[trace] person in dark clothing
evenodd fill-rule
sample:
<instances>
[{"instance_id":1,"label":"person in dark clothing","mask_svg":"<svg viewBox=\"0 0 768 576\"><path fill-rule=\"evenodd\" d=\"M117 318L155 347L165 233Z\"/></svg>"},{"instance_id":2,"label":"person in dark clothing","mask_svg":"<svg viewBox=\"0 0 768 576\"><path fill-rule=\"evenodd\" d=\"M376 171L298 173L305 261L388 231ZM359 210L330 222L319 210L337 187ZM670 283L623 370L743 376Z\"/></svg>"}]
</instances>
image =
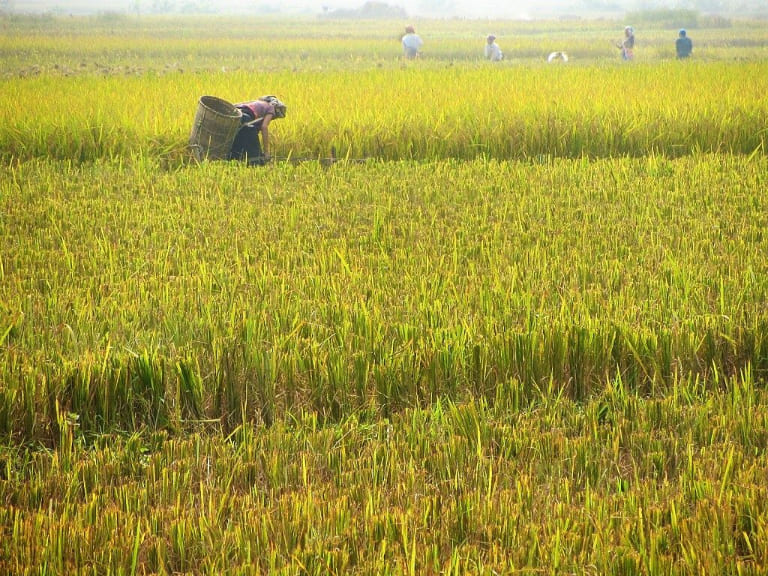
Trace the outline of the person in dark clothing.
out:
<instances>
[{"instance_id":1,"label":"person in dark clothing","mask_svg":"<svg viewBox=\"0 0 768 576\"><path fill-rule=\"evenodd\" d=\"M251 164L260 165L268 162L270 158L269 135L269 126L273 118L284 118L286 113L286 107L276 96L263 96L257 100L239 103L234 105L242 112L242 125L235 137L229 159L244 160Z\"/></svg>"},{"instance_id":2,"label":"person in dark clothing","mask_svg":"<svg viewBox=\"0 0 768 576\"><path fill-rule=\"evenodd\" d=\"M678 59L683 59L687 58L691 55L692 51L692 40L688 37L685 29L681 29L679 32L679 35L676 41L676 51Z\"/></svg>"},{"instance_id":3,"label":"person in dark clothing","mask_svg":"<svg viewBox=\"0 0 768 576\"><path fill-rule=\"evenodd\" d=\"M634 50L635 40L634 31L631 26L626 26L624 30L625 37L622 42L618 43L617 46L621 51L622 60L629 61L634 60Z\"/></svg>"}]
</instances>

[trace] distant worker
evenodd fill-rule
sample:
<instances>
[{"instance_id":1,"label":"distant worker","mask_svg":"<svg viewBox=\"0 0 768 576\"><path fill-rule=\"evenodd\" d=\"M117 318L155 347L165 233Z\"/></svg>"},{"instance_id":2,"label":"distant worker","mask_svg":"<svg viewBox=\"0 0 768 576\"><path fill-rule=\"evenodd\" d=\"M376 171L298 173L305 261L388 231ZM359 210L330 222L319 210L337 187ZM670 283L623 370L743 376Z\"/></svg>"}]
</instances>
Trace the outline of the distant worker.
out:
<instances>
[{"instance_id":1,"label":"distant worker","mask_svg":"<svg viewBox=\"0 0 768 576\"><path fill-rule=\"evenodd\" d=\"M556 51L551 53L550 53L547 59L547 63L560 62L568 62L569 59L567 53L562 51Z\"/></svg>"},{"instance_id":2,"label":"distant worker","mask_svg":"<svg viewBox=\"0 0 768 576\"><path fill-rule=\"evenodd\" d=\"M286 106L277 97L269 95L261 97L257 100L235 104L236 108L242 112L241 127L237 133L230 154L230 159L243 160L247 161L249 165L261 165L269 161L270 154L269 126L273 118L284 118L286 114ZM258 140L261 135L261 142Z\"/></svg>"},{"instance_id":3,"label":"distant worker","mask_svg":"<svg viewBox=\"0 0 768 576\"><path fill-rule=\"evenodd\" d=\"M692 40L688 37L685 29L681 29L679 32L679 35L676 41L676 51L678 59L683 59L687 58L691 55L692 51Z\"/></svg>"},{"instance_id":4,"label":"distant worker","mask_svg":"<svg viewBox=\"0 0 768 576\"><path fill-rule=\"evenodd\" d=\"M405 57L411 59L419 57L421 48L423 44L422 39L416 34L413 26L409 25L405 29L406 34L402 38L402 44Z\"/></svg>"},{"instance_id":5,"label":"distant worker","mask_svg":"<svg viewBox=\"0 0 768 576\"><path fill-rule=\"evenodd\" d=\"M625 37L622 42L618 43L617 46L621 51L622 59L626 61L631 61L634 57L634 48L635 40L634 31L631 26L626 26L624 30Z\"/></svg>"},{"instance_id":6,"label":"distant worker","mask_svg":"<svg viewBox=\"0 0 768 576\"><path fill-rule=\"evenodd\" d=\"M496 42L496 36L492 34L487 36L487 42L484 49L485 58L491 61L501 61L503 58L503 54L499 46Z\"/></svg>"}]
</instances>

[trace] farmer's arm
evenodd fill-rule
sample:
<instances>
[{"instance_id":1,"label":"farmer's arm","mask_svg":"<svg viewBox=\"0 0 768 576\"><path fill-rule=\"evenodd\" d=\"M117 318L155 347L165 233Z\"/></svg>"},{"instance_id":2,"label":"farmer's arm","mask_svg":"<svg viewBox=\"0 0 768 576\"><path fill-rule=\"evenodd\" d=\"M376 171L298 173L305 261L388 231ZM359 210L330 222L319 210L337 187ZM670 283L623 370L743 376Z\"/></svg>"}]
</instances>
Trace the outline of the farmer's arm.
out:
<instances>
[{"instance_id":1,"label":"farmer's arm","mask_svg":"<svg viewBox=\"0 0 768 576\"><path fill-rule=\"evenodd\" d=\"M273 116L272 114L268 114L263 117L263 120L261 125L261 129L262 147L263 155L267 158L270 156L269 151L269 132L268 127L271 120Z\"/></svg>"}]
</instances>

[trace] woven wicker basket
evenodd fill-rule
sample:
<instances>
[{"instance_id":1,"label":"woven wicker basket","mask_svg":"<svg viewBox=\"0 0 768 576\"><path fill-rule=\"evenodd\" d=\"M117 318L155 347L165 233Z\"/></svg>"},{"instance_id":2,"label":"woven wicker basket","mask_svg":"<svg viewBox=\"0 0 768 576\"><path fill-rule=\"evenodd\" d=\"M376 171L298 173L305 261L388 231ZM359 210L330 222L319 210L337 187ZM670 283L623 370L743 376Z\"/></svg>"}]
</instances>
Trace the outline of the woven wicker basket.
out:
<instances>
[{"instance_id":1,"label":"woven wicker basket","mask_svg":"<svg viewBox=\"0 0 768 576\"><path fill-rule=\"evenodd\" d=\"M212 96L204 96L200 98L189 143L195 158L199 161L206 159L216 160L228 158L235 137L241 125L241 119L242 113L232 104L220 98Z\"/></svg>"}]
</instances>

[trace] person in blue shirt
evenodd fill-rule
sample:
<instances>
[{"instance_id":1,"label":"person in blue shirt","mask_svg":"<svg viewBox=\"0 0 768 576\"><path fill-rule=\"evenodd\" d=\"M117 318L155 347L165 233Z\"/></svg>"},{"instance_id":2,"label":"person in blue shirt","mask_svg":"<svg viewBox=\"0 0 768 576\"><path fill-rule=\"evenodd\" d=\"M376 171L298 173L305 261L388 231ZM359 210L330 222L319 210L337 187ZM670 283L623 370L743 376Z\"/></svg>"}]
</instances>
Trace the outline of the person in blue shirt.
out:
<instances>
[{"instance_id":1,"label":"person in blue shirt","mask_svg":"<svg viewBox=\"0 0 768 576\"><path fill-rule=\"evenodd\" d=\"M687 58L691 55L692 51L692 40L688 37L685 29L680 29L678 37L676 41L676 51L678 59L683 59Z\"/></svg>"}]
</instances>

